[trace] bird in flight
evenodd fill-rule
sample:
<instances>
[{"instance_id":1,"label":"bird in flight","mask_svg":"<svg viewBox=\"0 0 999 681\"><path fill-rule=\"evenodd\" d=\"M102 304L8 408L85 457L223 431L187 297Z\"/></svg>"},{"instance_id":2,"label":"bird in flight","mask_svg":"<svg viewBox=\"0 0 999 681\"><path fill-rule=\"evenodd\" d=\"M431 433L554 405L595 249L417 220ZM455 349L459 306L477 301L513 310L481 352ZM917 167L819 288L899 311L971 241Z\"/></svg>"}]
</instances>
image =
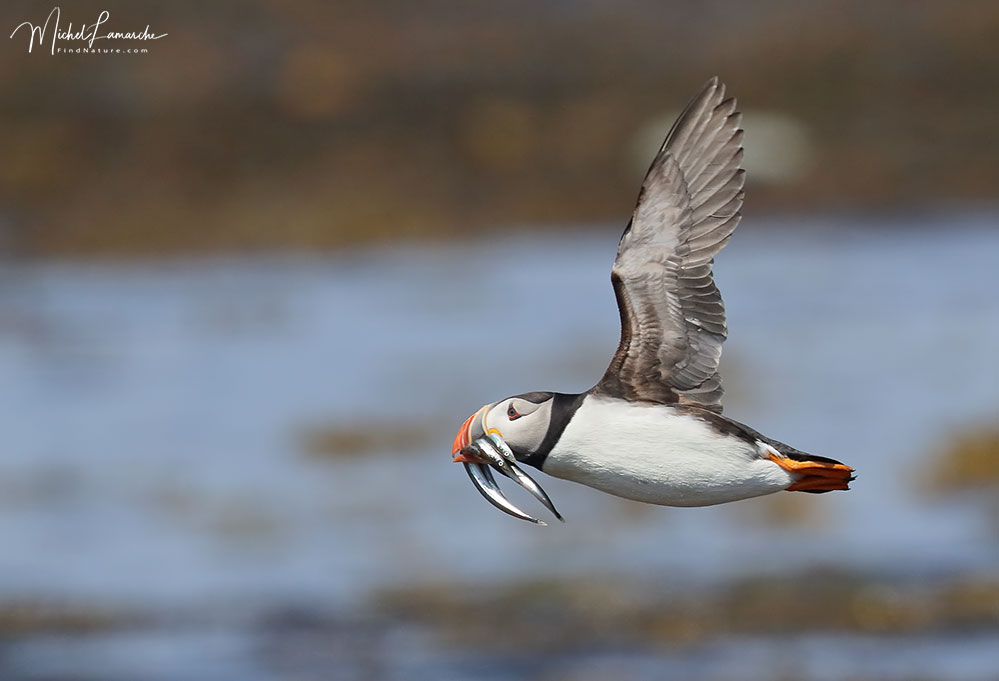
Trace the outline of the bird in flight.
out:
<instances>
[{"instance_id":1,"label":"bird in flight","mask_svg":"<svg viewBox=\"0 0 999 681\"><path fill-rule=\"evenodd\" d=\"M602 379L584 394L531 391L483 406L460 426L452 450L453 461L463 463L476 489L495 506L519 519L544 524L513 505L500 490L492 471L513 479L562 520L547 494L518 464L526 464L552 475L628 499L667 506L707 506L788 490L815 493L848 489L854 469L842 463L794 449L722 414L723 387L717 370L727 332L723 302L712 276L713 257L727 244L741 217L744 179L741 117L734 98L726 98L724 85L714 77L679 115L646 175L633 214L622 235L611 275L621 320L621 342Z\"/></svg>"}]
</instances>

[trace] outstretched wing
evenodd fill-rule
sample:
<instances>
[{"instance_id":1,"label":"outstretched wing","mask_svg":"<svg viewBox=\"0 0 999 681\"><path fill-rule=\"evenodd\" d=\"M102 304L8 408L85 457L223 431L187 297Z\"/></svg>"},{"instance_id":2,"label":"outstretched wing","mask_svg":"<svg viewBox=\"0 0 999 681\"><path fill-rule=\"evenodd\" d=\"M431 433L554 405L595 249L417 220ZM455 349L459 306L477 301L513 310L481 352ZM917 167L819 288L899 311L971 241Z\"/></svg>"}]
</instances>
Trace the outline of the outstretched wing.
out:
<instances>
[{"instance_id":1,"label":"outstretched wing","mask_svg":"<svg viewBox=\"0 0 999 681\"><path fill-rule=\"evenodd\" d=\"M688 105L674 124L644 181L634 213L621 238L611 276L621 316L621 340L613 360L594 391L634 400L693 404L720 412L723 389L717 370L727 332L723 302L712 276L713 258L728 241L740 218L744 180L741 117L734 98L725 99L725 87L714 77Z\"/></svg>"}]
</instances>

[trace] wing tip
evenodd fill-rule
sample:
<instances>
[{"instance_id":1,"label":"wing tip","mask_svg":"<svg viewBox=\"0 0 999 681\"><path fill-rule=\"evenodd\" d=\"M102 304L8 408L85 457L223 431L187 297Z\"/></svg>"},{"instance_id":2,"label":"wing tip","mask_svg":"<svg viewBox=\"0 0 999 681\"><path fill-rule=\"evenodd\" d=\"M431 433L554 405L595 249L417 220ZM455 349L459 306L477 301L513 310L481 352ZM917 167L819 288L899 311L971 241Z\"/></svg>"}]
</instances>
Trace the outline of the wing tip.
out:
<instances>
[{"instance_id":1,"label":"wing tip","mask_svg":"<svg viewBox=\"0 0 999 681\"><path fill-rule=\"evenodd\" d=\"M726 97L727 88L725 83L721 80L719 76L714 75L703 86L701 92L696 99L699 99L703 95L709 94L713 96L717 103L716 107L723 105L729 101L735 101L735 97Z\"/></svg>"}]
</instances>

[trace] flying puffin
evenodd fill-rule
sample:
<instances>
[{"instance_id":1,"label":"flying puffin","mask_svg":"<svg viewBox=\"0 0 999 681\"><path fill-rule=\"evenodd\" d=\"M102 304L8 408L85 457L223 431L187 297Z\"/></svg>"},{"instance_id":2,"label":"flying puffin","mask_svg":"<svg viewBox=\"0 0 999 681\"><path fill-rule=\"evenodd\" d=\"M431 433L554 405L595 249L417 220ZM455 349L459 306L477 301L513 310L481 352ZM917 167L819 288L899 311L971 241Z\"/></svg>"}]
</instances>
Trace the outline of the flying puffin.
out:
<instances>
[{"instance_id":1,"label":"flying puffin","mask_svg":"<svg viewBox=\"0 0 999 681\"><path fill-rule=\"evenodd\" d=\"M499 509L525 520L541 523L513 505L500 491L491 471L500 472L526 488L561 520L549 497L517 464L528 464L552 476L573 481L628 499L667 506L702 506L730 502L785 490L817 493L848 489L854 469L833 459L808 454L764 435L722 414L722 384L717 371L727 330L723 302L712 276L713 257L727 244L741 217L744 179L741 117L734 98L726 98L724 85L714 77L679 115L647 173L633 214L622 235L611 275L621 320L621 342L602 379L585 393L529 392L483 406L463 423L453 443L453 460L464 464L479 491Z\"/></svg>"}]
</instances>

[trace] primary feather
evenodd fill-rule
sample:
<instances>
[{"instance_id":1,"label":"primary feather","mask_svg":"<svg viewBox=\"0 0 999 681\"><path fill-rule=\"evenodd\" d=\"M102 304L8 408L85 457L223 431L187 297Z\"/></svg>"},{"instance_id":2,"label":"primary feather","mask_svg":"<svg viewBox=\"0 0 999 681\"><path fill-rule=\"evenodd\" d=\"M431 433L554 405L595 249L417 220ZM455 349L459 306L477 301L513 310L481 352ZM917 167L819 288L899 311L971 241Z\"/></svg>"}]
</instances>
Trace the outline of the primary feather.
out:
<instances>
[{"instance_id":1,"label":"primary feather","mask_svg":"<svg viewBox=\"0 0 999 681\"><path fill-rule=\"evenodd\" d=\"M713 78L685 109L672 128L644 180L634 214L621 239L611 275L621 316L621 338L617 352L595 391L628 399L664 403L689 403L720 412L723 389L717 370L727 332L724 307L712 275L713 258L727 243L740 218L744 180L741 117L732 98L725 99L725 86Z\"/></svg>"}]
</instances>

